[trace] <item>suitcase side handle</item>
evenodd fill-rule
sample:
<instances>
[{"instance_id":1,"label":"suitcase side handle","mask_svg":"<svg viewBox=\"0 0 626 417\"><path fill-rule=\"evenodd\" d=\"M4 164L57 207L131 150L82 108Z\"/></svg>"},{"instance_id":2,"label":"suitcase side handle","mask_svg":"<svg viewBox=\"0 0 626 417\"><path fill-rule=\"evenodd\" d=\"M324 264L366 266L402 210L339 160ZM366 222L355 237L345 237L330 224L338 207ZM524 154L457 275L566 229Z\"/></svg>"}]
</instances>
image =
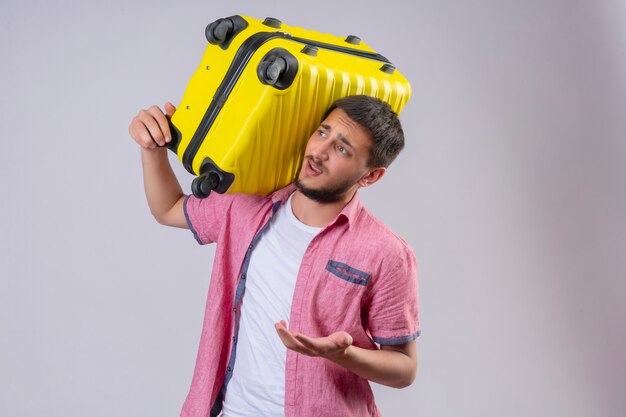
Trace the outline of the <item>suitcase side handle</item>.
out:
<instances>
[{"instance_id":1,"label":"suitcase side handle","mask_svg":"<svg viewBox=\"0 0 626 417\"><path fill-rule=\"evenodd\" d=\"M178 128L172 123L171 119L168 118L168 122L170 130L171 137L171 141L170 142L165 144L165 148L166 147L170 150L175 153L177 153L179 144L181 140L182 136L182 134Z\"/></svg>"}]
</instances>

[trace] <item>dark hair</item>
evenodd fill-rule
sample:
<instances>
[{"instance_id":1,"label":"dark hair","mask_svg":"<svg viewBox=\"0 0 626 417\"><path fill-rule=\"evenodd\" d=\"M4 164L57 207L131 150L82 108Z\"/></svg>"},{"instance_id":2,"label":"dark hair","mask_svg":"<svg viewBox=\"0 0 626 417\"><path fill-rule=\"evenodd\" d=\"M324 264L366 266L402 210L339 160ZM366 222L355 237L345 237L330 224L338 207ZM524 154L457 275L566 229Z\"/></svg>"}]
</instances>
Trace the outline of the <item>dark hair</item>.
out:
<instances>
[{"instance_id":1,"label":"dark hair","mask_svg":"<svg viewBox=\"0 0 626 417\"><path fill-rule=\"evenodd\" d=\"M367 165L371 168L380 167L388 167L404 147L404 134L401 124L397 115L388 104L377 98L364 95L353 95L338 100L329 108L324 116L324 120L334 109L340 108L347 114L349 118L363 127L369 132L372 140L372 147L370 153L370 159Z\"/></svg>"}]
</instances>

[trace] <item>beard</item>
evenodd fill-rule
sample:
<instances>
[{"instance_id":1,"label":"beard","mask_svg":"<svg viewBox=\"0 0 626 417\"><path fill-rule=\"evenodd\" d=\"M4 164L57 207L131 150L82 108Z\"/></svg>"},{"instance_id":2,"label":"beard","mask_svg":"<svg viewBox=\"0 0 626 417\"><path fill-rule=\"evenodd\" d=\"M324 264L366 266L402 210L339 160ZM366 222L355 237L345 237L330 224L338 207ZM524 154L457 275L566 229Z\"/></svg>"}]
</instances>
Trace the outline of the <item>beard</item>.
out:
<instances>
[{"instance_id":1,"label":"beard","mask_svg":"<svg viewBox=\"0 0 626 417\"><path fill-rule=\"evenodd\" d=\"M297 189L304 195L310 199L319 203L325 204L338 202L354 185L357 182L353 180L345 180L337 184L335 184L322 188L316 189L305 186L299 178L299 175L295 183Z\"/></svg>"}]
</instances>

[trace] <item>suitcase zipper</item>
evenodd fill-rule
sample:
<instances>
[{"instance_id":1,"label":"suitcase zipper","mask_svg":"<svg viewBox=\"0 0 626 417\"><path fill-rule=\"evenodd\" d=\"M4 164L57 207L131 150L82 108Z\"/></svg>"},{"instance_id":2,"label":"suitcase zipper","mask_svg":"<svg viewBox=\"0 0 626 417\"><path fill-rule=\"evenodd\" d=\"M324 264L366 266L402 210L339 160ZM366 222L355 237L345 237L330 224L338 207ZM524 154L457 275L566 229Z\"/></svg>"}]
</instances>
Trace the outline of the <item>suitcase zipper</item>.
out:
<instances>
[{"instance_id":1,"label":"suitcase zipper","mask_svg":"<svg viewBox=\"0 0 626 417\"><path fill-rule=\"evenodd\" d=\"M367 52L311 40L295 37L285 32L259 32L244 41L237 52L222 82L218 88L210 104L183 155L182 162L186 170L195 176L203 173L194 173L192 165L199 148L216 118L247 64L256 50L272 38L283 38L307 45L379 61L386 63L391 63L383 56L373 52Z\"/></svg>"}]
</instances>

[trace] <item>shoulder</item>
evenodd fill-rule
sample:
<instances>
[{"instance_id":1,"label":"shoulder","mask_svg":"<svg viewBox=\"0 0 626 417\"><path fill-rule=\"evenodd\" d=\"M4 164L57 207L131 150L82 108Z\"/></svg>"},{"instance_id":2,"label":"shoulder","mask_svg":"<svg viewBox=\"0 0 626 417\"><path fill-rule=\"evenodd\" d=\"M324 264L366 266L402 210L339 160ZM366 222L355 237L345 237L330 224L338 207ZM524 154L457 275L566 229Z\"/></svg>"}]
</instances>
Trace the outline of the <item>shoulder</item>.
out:
<instances>
[{"instance_id":1,"label":"shoulder","mask_svg":"<svg viewBox=\"0 0 626 417\"><path fill-rule=\"evenodd\" d=\"M193 195L187 196L184 203L184 211L188 224L193 224L195 228L204 225L222 225L226 222L232 226L247 224L257 218L261 217L270 210L272 202L270 198L258 195L240 194L226 194L212 193L206 198L202 199L198 198Z\"/></svg>"},{"instance_id":2,"label":"shoulder","mask_svg":"<svg viewBox=\"0 0 626 417\"><path fill-rule=\"evenodd\" d=\"M354 232L358 237L372 243L385 253L393 253L396 257L400 252L407 256L413 256L413 250L407 241L402 237L391 229L381 220L377 217L364 206L361 206L359 213L354 222Z\"/></svg>"},{"instance_id":3,"label":"shoulder","mask_svg":"<svg viewBox=\"0 0 626 417\"><path fill-rule=\"evenodd\" d=\"M245 194L221 194L213 192L206 198L201 199L191 195L186 196L186 203L188 206L212 208L233 209L247 209L261 206L269 201L269 197Z\"/></svg>"}]
</instances>

